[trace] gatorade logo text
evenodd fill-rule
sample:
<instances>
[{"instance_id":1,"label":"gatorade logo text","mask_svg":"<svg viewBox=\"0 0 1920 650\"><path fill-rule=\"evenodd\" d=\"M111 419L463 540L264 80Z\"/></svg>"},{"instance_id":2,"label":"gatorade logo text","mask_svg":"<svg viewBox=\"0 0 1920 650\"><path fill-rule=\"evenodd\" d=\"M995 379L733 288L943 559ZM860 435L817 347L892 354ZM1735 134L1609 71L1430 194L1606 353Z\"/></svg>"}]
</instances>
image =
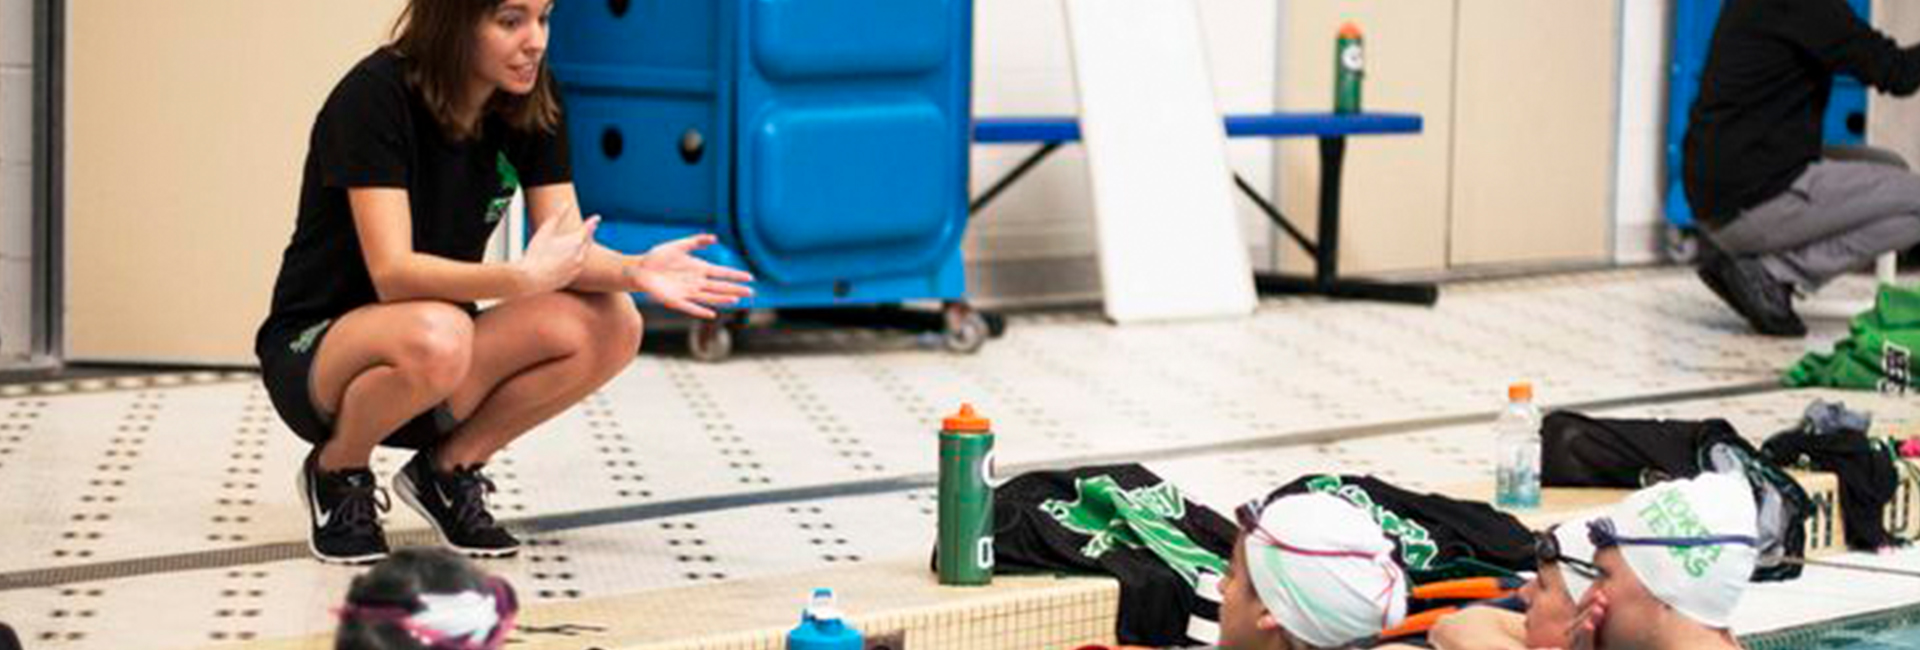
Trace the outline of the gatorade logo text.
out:
<instances>
[{"instance_id":1,"label":"gatorade logo text","mask_svg":"<svg viewBox=\"0 0 1920 650\"><path fill-rule=\"evenodd\" d=\"M1184 579L1189 586L1197 588L1203 570L1224 576L1228 564L1221 558L1194 542L1171 522L1186 516L1185 500L1174 485L1165 482L1128 491L1109 476L1075 479L1075 501L1049 500L1037 506L1069 530L1092 538L1081 548L1082 555L1097 560L1118 545L1130 548L1147 548Z\"/></svg>"},{"instance_id":2,"label":"gatorade logo text","mask_svg":"<svg viewBox=\"0 0 1920 650\"><path fill-rule=\"evenodd\" d=\"M1343 48L1341 55L1341 64L1345 69L1353 71L1358 71L1363 69L1364 57L1362 48L1356 45Z\"/></svg>"},{"instance_id":3,"label":"gatorade logo text","mask_svg":"<svg viewBox=\"0 0 1920 650\"><path fill-rule=\"evenodd\" d=\"M1306 486L1311 492L1335 495L1366 511L1389 538L1395 540L1400 547L1401 559L1405 567L1410 570L1425 570L1433 567L1439 554L1439 547L1432 539L1430 532L1419 522L1401 516L1375 503L1369 494L1359 486L1345 484L1338 475L1321 475L1308 479Z\"/></svg>"}]
</instances>

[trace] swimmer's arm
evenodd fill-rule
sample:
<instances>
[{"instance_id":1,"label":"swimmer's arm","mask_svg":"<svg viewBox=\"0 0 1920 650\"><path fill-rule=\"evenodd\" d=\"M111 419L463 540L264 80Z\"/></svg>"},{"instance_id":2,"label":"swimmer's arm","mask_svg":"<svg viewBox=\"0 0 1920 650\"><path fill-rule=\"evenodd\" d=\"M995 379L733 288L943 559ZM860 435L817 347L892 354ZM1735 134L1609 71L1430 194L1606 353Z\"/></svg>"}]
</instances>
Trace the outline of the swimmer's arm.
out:
<instances>
[{"instance_id":1,"label":"swimmer's arm","mask_svg":"<svg viewBox=\"0 0 1920 650\"><path fill-rule=\"evenodd\" d=\"M1439 620L1429 634L1429 639L1439 650L1525 650L1525 615L1494 607L1469 607Z\"/></svg>"},{"instance_id":2,"label":"swimmer's arm","mask_svg":"<svg viewBox=\"0 0 1920 650\"><path fill-rule=\"evenodd\" d=\"M527 280L519 270L509 265L469 263L415 251L408 191L401 188L375 187L348 188L349 205L367 269L381 302L427 299L464 302L511 297L525 292Z\"/></svg>"}]
</instances>

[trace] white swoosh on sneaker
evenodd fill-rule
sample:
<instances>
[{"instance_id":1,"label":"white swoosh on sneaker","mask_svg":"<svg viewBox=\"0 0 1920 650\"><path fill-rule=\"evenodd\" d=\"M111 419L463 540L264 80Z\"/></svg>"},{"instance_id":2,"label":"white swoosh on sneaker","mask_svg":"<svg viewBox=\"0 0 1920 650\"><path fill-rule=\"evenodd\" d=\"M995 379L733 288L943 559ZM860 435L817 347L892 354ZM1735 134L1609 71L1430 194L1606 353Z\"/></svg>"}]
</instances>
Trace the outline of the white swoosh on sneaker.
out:
<instances>
[{"instance_id":1,"label":"white swoosh on sneaker","mask_svg":"<svg viewBox=\"0 0 1920 650\"><path fill-rule=\"evenodd\" d=\"M451 512L453 504L452 500L446 492L444 487L437 479L433 484L433 492L435 496L440 502L441 508Z\"/></svg>"},{"instance_id":2,"label":"white swoosh on sneaker","mask_svg":"<svg viewBox=\"0 0 1920 650\"><path fill-rule=\"evenodd\" d=\"M309 477L308 484L309 498L312 504L313 518L316 529L323 529L327 527L333 517L334 513L323 509L317 490L316 482Z\"/></svg>"}]
</instances>

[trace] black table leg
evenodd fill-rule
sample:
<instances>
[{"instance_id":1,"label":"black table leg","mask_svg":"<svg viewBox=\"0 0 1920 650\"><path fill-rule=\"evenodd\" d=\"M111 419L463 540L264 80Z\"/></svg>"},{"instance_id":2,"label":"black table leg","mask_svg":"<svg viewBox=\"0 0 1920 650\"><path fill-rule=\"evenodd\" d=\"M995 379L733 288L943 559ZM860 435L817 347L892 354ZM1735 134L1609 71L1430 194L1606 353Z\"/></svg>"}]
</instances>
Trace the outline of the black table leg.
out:
<instances>
[{"instance_id":1,"label":"black table leg","mask_svg":"<svg viewBox=\"0 0 1920 650\"><path fill-rule=\"evenodd\" d=\"M1354 299L1431 306L1437 303L1438 287L1431 283L1396 283L1351 279L1335 279L1327 283L1313 278L1277 273L1255 273L1255 288L1261 295L1315 295L1341 299Z\"/></svg>"},{"instance_id":2,"label":"black table leg","mask_svg":"<svg viewBox=\"0 0 1920 650\"><path fill-rule=\"evenodd\" d=\"M1431 283L1392 283L1340 278L1338 268L1342 176L1346 141L1342 136L1320 138L1321 179L1317 245L1303 246L1315 259L1315 273L1311 279L1277 273L1255 273L1255 287L1261 294L1309 294L1335 298L1358 299L1425 305L1434 305L1438 298L1438 287ZM1258 201L1269 216L1284 225L1284 218L1265 201ZM1251 188L1242 183L1242 190L1252 194Z\"/></svg>"},{"instance_id":3,"label":"black table leg","mask_svg":"<svg viewBox=\"0 0 1920 650\"><path fill-rule=\"evenodd\" d=\"M1319 145L1321 171L1319 192L1320 196L1317 233L1319 245L1315 253L1315 280L1324 285L1329 285L1338 278L1338 257L1340 238L1340 217L1345 145L1345 137L1321 138Z\"/></svg>"},{"instance_id":4,"label":"black table leg","mask_svg":"<svg viewBox=\"0 0 1920 650\"><path fill-rule=\"evenodd\" d=\"M1277 208L1261 195L1238 173L1234 171L1233 178L1237 187L1279 228L1304 250L1318 257L1318 247L1303 233L1284 217Z\"/></svg>"},{"instance_id":5,"label":"black table leg","mask_svg":"<svg viewBox=\"0 0 1920 650\"><path fill-rule=\"evenodd\" d=\"M997 181L969 205L969 214L975 214L981 211L992 201L1033 168L1063 146L1064 142L1048 142L1017 165L1014 169Z\"/></svg>"}]
</instances>

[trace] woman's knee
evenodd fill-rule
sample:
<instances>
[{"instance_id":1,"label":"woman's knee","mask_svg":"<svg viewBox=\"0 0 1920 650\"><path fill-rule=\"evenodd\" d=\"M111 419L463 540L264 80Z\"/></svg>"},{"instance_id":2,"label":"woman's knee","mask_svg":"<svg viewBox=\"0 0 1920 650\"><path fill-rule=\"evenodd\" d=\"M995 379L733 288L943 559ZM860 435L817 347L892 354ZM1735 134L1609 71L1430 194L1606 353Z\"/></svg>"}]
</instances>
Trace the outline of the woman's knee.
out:
<instances>
[{"instance_id":1,"label":"woman's knee","mask_svg":"<svg viewBox=\"0 0 1920 650\"><path fill-rule=\"evenodd\" d=\"M473 327L472 319L462 310L446 304L425 304L410 312L395 331L393 359L394 366L430 392L451 392L466 375L471 363Z\"/></svg>"},{"instance_id":2,"label":"woman's knee","mask_svg":"<svg viewBox=\"0 0 1920 650\"><path fill-rule=\"evenodd\" d=\"M595 294L582 297L586 307L585 324L593 334L588 351L599 361L599 365L611 367L615 369L622 368L638 351L644 333L644 321L630 296L622 294Z\"/></svg>"},{"instance_id":3,"label":"woman's knee","mask_svg":"<svg viewBox=\"0 0 1920 650\"><path fill-rule=\"evenodd\" d=\"M643 322L631 298L623 294L594 294L565 294L567 302L551 310L532 327L529 333L530 342L550 357L585 355L595 360L595 365L614 364L616 357L621 364L637 352L643 328Z\"/></svg>"},{"instance_id":4,"label":"woman's knee","mask_svg":"<svg viewBox=\"0 0 1920 650\"><path fill-rule=\"evenodd\" d=\"M602 294L593 305L601 331L605 332L608 346L623 356L631 356L637 352L644 335L644 320L632 299L625 294Z\"/></svg>"},{"instance_id":5,"label":"woman's knee","mask_svg":"<svg viewBox=\"0 0 1920 650\"><path fill-rule=\"evenodd\" d=\"M577 304L569 304L542 315L527 330L530 344L544 357L557 357L577 354L590 347L596 335L586 314L588 310Z\"/></svg>"}]
</instances>

